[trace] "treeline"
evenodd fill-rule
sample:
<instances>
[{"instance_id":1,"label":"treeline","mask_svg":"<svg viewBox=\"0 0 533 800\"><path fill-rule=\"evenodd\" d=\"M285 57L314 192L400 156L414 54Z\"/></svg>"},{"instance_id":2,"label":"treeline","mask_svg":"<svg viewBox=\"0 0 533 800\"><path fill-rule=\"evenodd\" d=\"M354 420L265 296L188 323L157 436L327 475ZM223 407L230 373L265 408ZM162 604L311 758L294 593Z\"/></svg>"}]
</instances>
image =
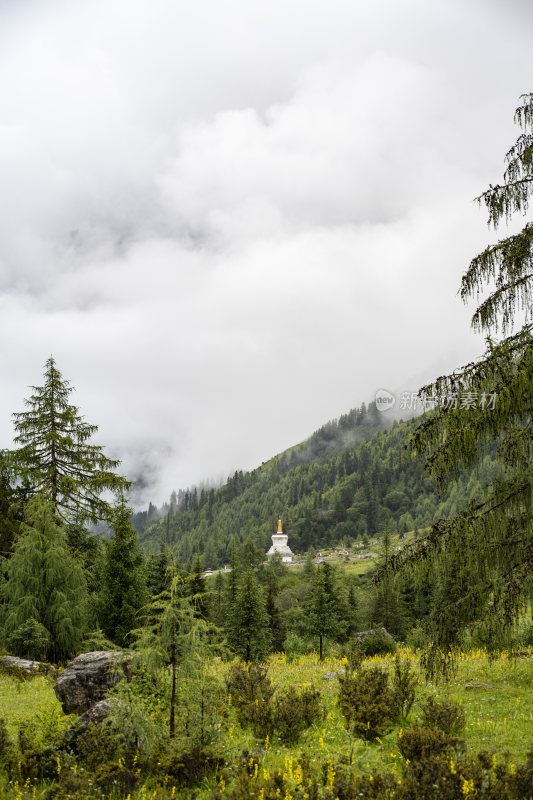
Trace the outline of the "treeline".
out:
<instances>
[{"instance_id":1,"label":"treeline","mask_svg":"<svg viewBox=\"0 0 533 800\"><path fill-rule=\"evenodd\" d=\"M289 534L292 552L304 553L311 547L319 548L373 538L387 526L392 533L401 533L426 527L438 519L452 515L464 507L498 471L494 455L489 451L476 474L465 474L441 497L425 471L423 463L408 456L404 446L418 421L395 422L386 430L382 416L372 403L367 410L364 406L319 429L307 442L285 452L250 473L238 471L219 489L193 489L182 493L174 508L171 500L164 515L152 526L138 526L138 516L133 522L147 551L154 552L161 541L171 547L180 561L187 563L200 553L205 567L215 568L229 561L232 547L241 545L249 536L263 553L268 548L278 517L282 515L284 532Z\"/></svg>"}]
</instances>

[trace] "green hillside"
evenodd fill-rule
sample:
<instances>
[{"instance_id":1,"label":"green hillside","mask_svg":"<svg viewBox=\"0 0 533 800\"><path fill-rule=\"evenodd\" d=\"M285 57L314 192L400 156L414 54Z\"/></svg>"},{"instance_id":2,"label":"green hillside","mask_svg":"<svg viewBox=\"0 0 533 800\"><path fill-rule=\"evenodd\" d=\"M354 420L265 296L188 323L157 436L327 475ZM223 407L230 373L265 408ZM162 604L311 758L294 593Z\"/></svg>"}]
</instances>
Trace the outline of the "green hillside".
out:
<instances>
[{"instance_id":1,"label":"green hillside","mask_svg":"<svg viewBox=\"0 0 533 800\"><path fill-rule=\"evenodd\" d=\"M147 513L137 515L135 522L142 542L149 553L157 550L161 541L171 546L182 563L189 563L199 552L205 567L214 568L229 561L233 545L239 547L249 536L259 549L266 550L280 515L294 553L372 537L388 526L392 533L401 533L427 526L437 519L448 516L464 506L497 471L496 462L490 455L486 456L478 473L465 475L443 495L439 496L421 461L411 458L404 447L418 420L391 423L372 405L355 409L322 427L304 442L285 451L251 472L237 472L219 489L180 492L177 507L171 507L157 523L147 526Z\"/></svg>"}]
</instances>

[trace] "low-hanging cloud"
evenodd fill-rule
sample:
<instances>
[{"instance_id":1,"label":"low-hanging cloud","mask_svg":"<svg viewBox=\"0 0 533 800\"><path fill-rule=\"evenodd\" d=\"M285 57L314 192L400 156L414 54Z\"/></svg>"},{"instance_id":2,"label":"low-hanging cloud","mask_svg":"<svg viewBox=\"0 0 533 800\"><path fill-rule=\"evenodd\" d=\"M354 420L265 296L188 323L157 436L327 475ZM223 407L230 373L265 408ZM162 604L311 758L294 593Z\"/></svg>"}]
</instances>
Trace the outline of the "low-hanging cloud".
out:
<instances>
[{"instance_id":1,"label":"low-hanging cloud","mask_svg":"<svg viewBox=\"0 0 533 800\"><path fill-rule=\"evenodd\" d=\"M29 383L39 384L43 362L51 352L77 390L74 399L131 477L138 477L143 496L160 501L174 488L254 465L302 438L329 418L370 399L377 387L410 388L477 355L484 345L468 331L469 314L454 294L468 260L488 241L483 216L470 202L490 181L497 181L503 154L514 134L511 113L533 61L522 24L529 9L518 3L433 3L377 4L339 2L277 3L255 10L243 2L200 2L186 12L168 0L80 3L46 0L25 5L6 3L0 11L5 24L0 33L0 201L0 323L3 388L0 419L1 446L11 445L10 412L20 410ZM473 38L481 15L485 23L485 39ZM498 64L490 51L498 43Z\"/></svg>"}]
</instances>

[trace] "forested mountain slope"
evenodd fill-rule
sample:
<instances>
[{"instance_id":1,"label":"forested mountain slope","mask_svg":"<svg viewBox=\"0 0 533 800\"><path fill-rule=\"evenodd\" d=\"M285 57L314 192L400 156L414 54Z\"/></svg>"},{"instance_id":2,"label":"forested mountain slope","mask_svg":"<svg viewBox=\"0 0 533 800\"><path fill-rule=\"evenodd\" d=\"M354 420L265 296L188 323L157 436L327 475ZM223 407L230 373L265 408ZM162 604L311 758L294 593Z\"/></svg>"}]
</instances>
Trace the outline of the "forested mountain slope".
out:
<instances>
[{"instance_id":1,"label":"forested mountain slope","mask_svg":"<svg viewBox=\"0 0 533 800\"><path fill-rule=\"evenodd\" d=\"M401 532L423 527L462 508L498 469L491 455L485 457L478 474L464 475L444 496L439 496L430 478L425 474L422 461L410 457L403 448L418 420L391 423L371 404L368 409L363 406L322 427L304 442L280 454L251 472L236 472L220 489L180 492L177 506L171 505L164 517L155 524L142 529L147 516L138 515L136 520L142 542L149 551L156 551L163 540L174 549L179 560L186 564L198 553L203 555L204 566L213 568L229 561L233 544L238 546L249 537L261 551L266 551L280 515L294 553L305 552L310 546L323 547L355 539L374 536L388 526L391 532Z\"/></svg>"}]
</instances>

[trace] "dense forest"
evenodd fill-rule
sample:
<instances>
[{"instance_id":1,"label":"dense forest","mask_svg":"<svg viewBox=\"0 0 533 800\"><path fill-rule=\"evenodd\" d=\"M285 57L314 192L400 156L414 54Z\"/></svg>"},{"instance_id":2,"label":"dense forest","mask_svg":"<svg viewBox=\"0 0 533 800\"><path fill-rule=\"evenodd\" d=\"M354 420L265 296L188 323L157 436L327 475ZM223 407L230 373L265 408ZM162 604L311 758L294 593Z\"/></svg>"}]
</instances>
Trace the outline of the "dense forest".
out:
<instances>
[{"instance_id":1,"label":"dense forest","mask_svg":"<svg viewBox=\"0 0 533 800\"><path fill-rule=\"evenodd\" d=\"M133 522L147 551L154 552L161 542L172 547L181 563L189 563L200 553L205 567L212 569L229 562L232 546L240 547L248 537L265 553L279 517L283 517L283 530L289 535L292 552L305 553L310 547L322 548L359 541L366 542L385 530L400 534L423 528L464 508L498 472L493 450L487 454L476 469L462 475L440 494L419 460L409 455L405 448L409 437L420 420L388 423L388 418L371 403L368 408L364 405L325 425L304 442L286 451L249 473L237 472L220 489L194 489L174 494L167 506L134 515ZM149 525L150 518L159 517L159 522Z\"/></svg>"}]
</instances>

